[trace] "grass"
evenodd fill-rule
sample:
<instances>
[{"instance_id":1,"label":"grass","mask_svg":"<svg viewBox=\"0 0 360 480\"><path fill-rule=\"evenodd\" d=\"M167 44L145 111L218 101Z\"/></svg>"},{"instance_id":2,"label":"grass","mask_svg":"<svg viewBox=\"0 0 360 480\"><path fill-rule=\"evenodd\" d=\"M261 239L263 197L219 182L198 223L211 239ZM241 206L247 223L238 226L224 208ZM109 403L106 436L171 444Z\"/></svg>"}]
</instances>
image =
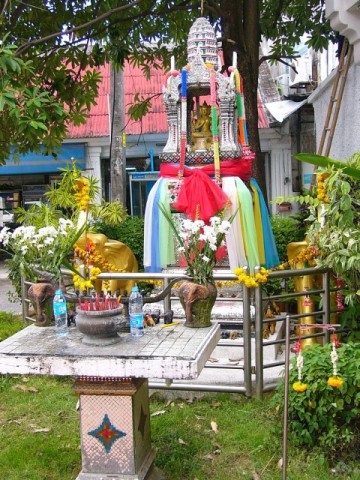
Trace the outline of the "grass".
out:
<instances>
[{"instance_id":1,"label":"grass","mask_svg":"<svg viewBox=\"0 0 360 480\"><path fill-rule=\"evenodd\" d=\"M16 315L9 313L0 311L0 341L1 341L8 337L14 334L18 331L24 328L24 324L22 320L21 316Z\"/></svg>"},{"instance_id":2,"label":"grass","mask_svg":"<svg viewBox=\"0 0 360 480\"><path fill-rule=\"evenodd\" d=\"M155 464L163 471L165 480L227 480L231 479L258 480L279 480L283 477L278 465L282 451L281 424L271 405L271 394L266 394L263 400L247 400L243 395L218 394L206 395L201 398L184 399L166 400L157 393L150 398L152 443L156 450ZM72 379L41 376L0 376L0 478L11 480L74 480L81 469L81 456L79 434L79 413L76 408L78 398L72 389ZM360 480L360 472L355 462L348 458L339 463L334 474L322 452L296 449L289 443L288 480ZM1 316L0 327L0 339L3 334L3 328L11 329ZM14 318L8 320L15 329L22 326L18 319Z\"/></svg>"}]
</instances>

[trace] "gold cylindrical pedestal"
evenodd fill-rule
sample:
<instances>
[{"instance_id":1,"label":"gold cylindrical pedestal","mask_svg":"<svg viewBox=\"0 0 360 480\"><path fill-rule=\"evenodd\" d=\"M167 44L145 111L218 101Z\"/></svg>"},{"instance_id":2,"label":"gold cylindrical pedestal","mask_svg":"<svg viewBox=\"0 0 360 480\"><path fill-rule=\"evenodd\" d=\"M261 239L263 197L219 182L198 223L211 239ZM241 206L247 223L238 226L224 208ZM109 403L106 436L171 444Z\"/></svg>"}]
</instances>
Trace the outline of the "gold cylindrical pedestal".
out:
<instances>
[{"instance_id":1,"label":"gold cylindrical pedestal","mask_svg":"<svg viewBox=\"0 0 360 480\"><path fill-rule=\"evenodd\" d=\"M295 292L301 292L313 289L315 276L313 275L294 276ZM313 301L309 295L305 295L297 297L297 303L298 313L303 315L304 314L312 313L315 311ZM287 250L288 258L290 262L297 258L300 254L300 253L308 248L308 243L304 241L302 242L292 242L287 245ZM314 327L302 328L300 333L297 329L297 333L303 336L309 335L314 333ZM314 316L305 316L300 319L300 324L314 324ZM302 339L301 345L304 347L313 345L317 341L313 338ZM292 269L303 269L305 268L303 259L292 265Z\"/></svg>"}]
</instances>

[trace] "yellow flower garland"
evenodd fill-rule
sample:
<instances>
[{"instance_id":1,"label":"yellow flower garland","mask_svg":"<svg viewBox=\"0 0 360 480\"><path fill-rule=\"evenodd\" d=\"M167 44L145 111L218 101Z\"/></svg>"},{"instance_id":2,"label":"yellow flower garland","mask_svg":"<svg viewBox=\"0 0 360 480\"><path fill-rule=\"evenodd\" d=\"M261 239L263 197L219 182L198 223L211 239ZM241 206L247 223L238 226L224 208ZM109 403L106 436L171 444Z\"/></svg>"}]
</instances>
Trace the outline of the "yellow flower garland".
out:
<instances>
[{"instance_id":1,"label":"yellow flower garland","mask_svg":"<svg viewBox=\"0 0 360 480\"><path fill-rule=\"evenodd\" d=\"M323 174L317 174L317 198L325 203L330 203L330 201L326 194L325 183L324 184L326 176Z\"/></svg>"},{"instance_id":2,"label":"yellow flower garland","mask_svg":"<svg viewBox=\"0 0 360 480\"><path fill-rule=\"evenodd\" d=\"M101 272L100 268L96 267L92 267L90 275L88 279L84 278L79 274L73 274L73 280L75 288L76 288L81 291L85 291L88 289L92 289L94 286L93 282L95 281L97 277ZM79 267L74 268L78 271L79 271Z\"/></svg>"},{"instance_id":3,"label":"yellow flower garland","mask_svg":"<svg viewBox=\"0 0 360 480\"><path fill-rule=\"evenodd\" d=\"M85 177L81 177L75 180L73 188L75 192L74 195L77 205L80 210L87 211L90 200L90 188L88 179L84 178Z\"/></svg>"},{"instance_id":4,"label":"yellow flower garland","mask_svg":"<svg viewBox=\"0 0 360 480\"><path fill-rule=\"evenodd\" d=\"M235 269L234 273L238 278L238 282L243 284L248 288L254 288L258 287L261 283L266 283L269 274L269 270L268 270L263 267L261 267L259 272L254 275L252 275L245 273L244 269L240 267L239 267Z\"/></svg>"}]
</instances>

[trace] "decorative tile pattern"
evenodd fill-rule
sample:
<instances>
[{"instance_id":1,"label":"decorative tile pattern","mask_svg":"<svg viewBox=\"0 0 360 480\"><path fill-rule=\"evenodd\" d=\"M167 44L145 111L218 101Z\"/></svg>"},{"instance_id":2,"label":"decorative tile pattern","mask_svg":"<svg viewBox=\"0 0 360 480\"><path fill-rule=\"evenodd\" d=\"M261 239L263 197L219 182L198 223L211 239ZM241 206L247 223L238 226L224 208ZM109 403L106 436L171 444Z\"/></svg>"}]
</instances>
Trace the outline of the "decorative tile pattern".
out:
<instances>
[{"instance_id":1,"label":"decorative tile pattern","mask_svg":"<svg viewBox=\"0 0 360 480\"><path fill-rule=\"evenodd\" d=\"M119 430L112 424L107 414L106 413L100 426L93 430L87 433L94 437L101 442L105 449L106 453L109 453L114 442L120 438L126 436L126 433Z\"/></svg>"}]
</instances>

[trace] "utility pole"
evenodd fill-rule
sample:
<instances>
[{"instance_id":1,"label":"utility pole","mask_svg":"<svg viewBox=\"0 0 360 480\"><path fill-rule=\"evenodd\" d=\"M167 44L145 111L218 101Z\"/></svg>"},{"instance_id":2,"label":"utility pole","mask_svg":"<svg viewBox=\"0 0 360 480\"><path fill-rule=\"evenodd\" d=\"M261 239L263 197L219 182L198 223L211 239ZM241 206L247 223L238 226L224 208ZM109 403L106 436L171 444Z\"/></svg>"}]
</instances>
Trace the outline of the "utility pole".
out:
<instances>
[{"instance_id":1,"label":"utility pole","mask_svg":"<svg viewBox=\"0 0 360 480\"><path fill-rule=\"evenodd\" d=\"M111 201L119 201L126 208L126 158L125 141L122 140L125 138L125 118L124 95L124 72L123 67L111 65L111 79L110 83L111 87L111 136L110 159L110 173L111 195Z\"/></svg>"}]
</instances>

